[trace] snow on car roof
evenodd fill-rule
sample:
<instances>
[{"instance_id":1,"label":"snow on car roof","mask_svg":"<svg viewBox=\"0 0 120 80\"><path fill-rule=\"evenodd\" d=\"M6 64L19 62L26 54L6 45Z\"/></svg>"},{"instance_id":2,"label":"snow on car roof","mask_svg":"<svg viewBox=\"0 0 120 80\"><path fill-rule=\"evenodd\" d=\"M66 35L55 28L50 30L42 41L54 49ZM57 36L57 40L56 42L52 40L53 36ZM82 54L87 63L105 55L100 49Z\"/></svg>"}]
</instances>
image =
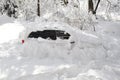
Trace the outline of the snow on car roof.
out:
<instances>
[{"instance_id":1,"label":"snow on car roof","mask_svg":"<svg viewBox=\"0 0 120 80\"><path fill-rule=\"evenodd\" d=\"M38 22L40 23L36 22L32 22L26 25L27 27L27 29L34 31L39 30L43 30L47 29L48 30L50 29L53 30L51 29L56 30L70 30L68 29L73 28L67 24L59 22Z\"/></svg>"},{"instance_id":2,"label":"snow on car roof","mask_svg":"<svg viewBox=\"0 0 120 80\"><path fill-rule=\"evenodd\" d=\"M72 27L65 23L57 22L45 22L39 21L41 22L34 22L28 23L23 26L25 26L25 30L20 34L20 38L22 36L23 37L27 37L31 32L36 31L50 30L62 30L71 34L73 33L75 29L72 28Z\"/></svg>"}]
</instances>

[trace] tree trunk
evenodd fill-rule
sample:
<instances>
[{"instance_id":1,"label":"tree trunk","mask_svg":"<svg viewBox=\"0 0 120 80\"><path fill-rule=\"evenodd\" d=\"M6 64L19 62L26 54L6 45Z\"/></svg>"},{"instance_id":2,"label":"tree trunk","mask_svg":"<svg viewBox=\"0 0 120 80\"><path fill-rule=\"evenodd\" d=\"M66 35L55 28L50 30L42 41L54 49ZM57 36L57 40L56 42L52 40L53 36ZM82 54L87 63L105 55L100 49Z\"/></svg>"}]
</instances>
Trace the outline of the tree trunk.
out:
<instances>
[{"instance_id":1,"label":"tree trunk","mask_svg":"<svg viewBox=\"0 0 120 80\"><path fill-rule=\"evenodd\" d=\"M38 0L37 7L37 15L40 16L40 0Z\"/></svg>"},{"instance_id":2,"label":"tree trunk","mask_svg":"<svg viewBox=\"0 0 120 80\"><path fill-rule=\"evenodd\" d=\"M100 0L98 0L95 10L94 9L95 15L97 10L97 9L100 2Z\"/></svg>"},{"instance_id":3,"label":"tree trunk","mask_svg":"<svg viewBox=\"0 0 120 80\"><path fill-rule=\"evenodd\" d=\"M93 0L88 0L88 11L94 13L94 7Z\"/></svg>"},{"instance_id":4,"label":"tree trunk","mask_svg":"<svg viewBox=\"0 0 120 80\"><path fill-rule=\"evenodd\" d=\"M63 0L65 5L69 4L68 3L68 0Z\"/></svg>"}]
</instances>

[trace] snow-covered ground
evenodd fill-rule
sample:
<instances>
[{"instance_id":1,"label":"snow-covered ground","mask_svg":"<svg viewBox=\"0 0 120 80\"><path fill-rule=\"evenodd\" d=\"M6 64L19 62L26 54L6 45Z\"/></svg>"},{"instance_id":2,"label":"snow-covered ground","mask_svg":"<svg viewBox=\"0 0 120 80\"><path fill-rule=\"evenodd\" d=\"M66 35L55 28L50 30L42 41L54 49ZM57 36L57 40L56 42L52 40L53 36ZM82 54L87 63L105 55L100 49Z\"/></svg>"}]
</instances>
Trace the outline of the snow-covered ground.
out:
<instances>
[{"instance_id":1,"label":"snow-covered ground","mask_svg":"<svg viewBox=\"0 0 120 80\"><path fill-rule=\"evenodd\" d=\"M120 80L120 22L115 22L99 21L97 25L96 26L96 32L88 31L82 31L75 28L72 28L68 25L64 23L49 22L45 22L41 23L40 22L28 23L21 23L19 22L4 16L3 16L1 17L0 18L0 67L0 80ZM66 30L71 32L69 33L74 36L70 39L75 41L75 44L71 45L69 43L70 40L66 41L62 43L58 40L59 43L53 41L49 41L41 42L38 40L30 40L27 44L26 39L24 44L20 43L21 39L19 38L19 34L27 27L29 27L29 29L34 29L30 27L35 27L35 29L39 29L38 26L54 26L58 29L58 26L68 26L63 28ZM67 42L68 46L63 45Z\"/></svg>"}]
</instances>

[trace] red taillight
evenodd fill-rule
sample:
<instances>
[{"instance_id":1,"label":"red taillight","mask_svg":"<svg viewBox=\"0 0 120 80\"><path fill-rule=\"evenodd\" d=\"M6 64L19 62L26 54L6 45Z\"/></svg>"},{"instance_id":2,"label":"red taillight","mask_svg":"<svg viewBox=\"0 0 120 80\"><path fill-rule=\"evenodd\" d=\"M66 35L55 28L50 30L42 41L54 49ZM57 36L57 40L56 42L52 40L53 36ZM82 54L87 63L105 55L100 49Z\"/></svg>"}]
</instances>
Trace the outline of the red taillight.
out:
<instances>
[{"instance_id":1,"label":"red taillight","mask_svg":"<svg viewBox=\"0 0 120 80\"><path fill-rule=\"evenodd\" d=\"M22 44L26 41L22 40Z\"/></svg>"}]
</instances>

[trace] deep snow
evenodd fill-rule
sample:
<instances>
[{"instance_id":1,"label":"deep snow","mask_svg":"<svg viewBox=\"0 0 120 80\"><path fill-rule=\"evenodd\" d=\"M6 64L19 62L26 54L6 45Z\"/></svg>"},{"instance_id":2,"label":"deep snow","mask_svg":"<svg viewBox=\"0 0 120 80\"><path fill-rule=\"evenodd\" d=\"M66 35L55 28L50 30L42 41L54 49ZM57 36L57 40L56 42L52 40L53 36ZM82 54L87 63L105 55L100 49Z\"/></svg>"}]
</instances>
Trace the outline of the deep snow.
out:
<instances>
[{"instance_id":1,"label":"deep snow","mask_svg":"<svg viewBox=\"0 0 120 80\"><path fill-rule=\"evenodd\" d=\"M53 22L36 22L26 23L28 22L20 23L20 22L9 19L8 17L2 16L0 21L3 20L2 18L7 21L0 22L0 80L119 80L120 78L120 30L120 22L113 22L99 21L97 25L96 26L96 32L88 31L83 31L76 29L78 28L73 28L68 25L67 24L58 22L59 23ZM30 30L44 29L39 27L40 26L45 26L49 27L50 26L59 28L61 28L57 26L64 26L60 29L63 29L69 31L73 36L71 40L75 40L75 44L71 45L69 44L70 40L64 42L59 41L59 40L55 42L54 41L42 40L45 42L41 42L41 39L25 40L25 44L21 44L21 36L18 35L25 29ZM63 27L66 26L68 27ZM33 28L34 25L34 29Z\"/></svg>"}]
</instances>

